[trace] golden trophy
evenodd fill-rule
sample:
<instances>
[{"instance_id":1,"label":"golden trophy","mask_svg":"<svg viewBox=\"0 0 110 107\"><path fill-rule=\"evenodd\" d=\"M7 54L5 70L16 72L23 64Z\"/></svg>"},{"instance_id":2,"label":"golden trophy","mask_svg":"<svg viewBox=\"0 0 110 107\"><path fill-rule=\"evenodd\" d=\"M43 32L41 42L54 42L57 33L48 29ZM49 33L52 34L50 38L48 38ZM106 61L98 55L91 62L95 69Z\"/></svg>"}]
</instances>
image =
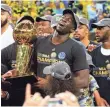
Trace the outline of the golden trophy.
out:
<instances>
[{"instance_id":1,"label":"golden trophy","mask_svg":"<svg viewBox=\"0 0 110 107\"><path fill-rule=\"evenodd\" d=\"M31 40L33 39L35 30L34 27L35 26L31 23L27 22L28 23L24 23L20 22L22 23L17 24L14 30L14 38L17 43L16 58L16 63L14 75L10 78L7 79L12 83L13 87L17 88L22 87L18 85L24 84L21 86L25 86L28 83L32 83L36 81L36 79L33 72L30 71L29 63L32 55L32 45L30 43Z\"/></svg>"},{"instance_id":2,"label":"golden trophy","mask_svg":"<svg viewBox=\"0 0 110 107\"><path fill-rule=\"evenodd\" d=\"M29 65L28 67L29 63L32 53L32 46L30 45L30 41L31 41L34 35L34 25L30 23L20 23L15 27L14 32L14 39L18 42L17 49L16 63L16 67L15 67L17 72L17 76L20 76L31 75L31 72L29 70Z\"/></svg>"}]
</instances>

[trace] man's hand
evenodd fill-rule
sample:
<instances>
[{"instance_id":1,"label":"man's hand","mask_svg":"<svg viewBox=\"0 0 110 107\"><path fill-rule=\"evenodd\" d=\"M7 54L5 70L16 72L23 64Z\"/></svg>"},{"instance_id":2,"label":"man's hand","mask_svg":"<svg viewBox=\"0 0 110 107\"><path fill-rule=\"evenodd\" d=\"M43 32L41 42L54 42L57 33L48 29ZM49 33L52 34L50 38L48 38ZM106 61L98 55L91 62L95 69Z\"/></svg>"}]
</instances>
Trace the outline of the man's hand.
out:
<instances>
[{"instance_id":1,"label":"man's hand","mask_svg":"<svg viewBox=\"0 0 110 107\"><path fill-rule=\"evenodd\" d=\"M7 91L3 91L1 88L1 98L6 99L6 100L9 99L9 93Z\"/></svg>"},{"instance_id":2,"label":"man's hand","mask_svg":"<svg viewBox=\"0 0 110 107\"><path fill-rule=\"evenodd\" d=\"M12 77L12 73L11 70L2 75L3 80L5 78L7 78Z\"/></svg>"},{"instance_id":3,"label":"man's hand","mask_svg":"<svg viewBox=\"0 0 110 107\"><path fill-rule=\"evenodd\" d=\"M31 95L31 88L30 84L27 84L26 88L25 99L23 106L25 107L26 106L39 106L37 107L41 106L44 107L42 106L46 106L50 98L51 97L47 96L43 99L39 93L35 93L34 95Z\"/></svg>"},{"instance_id":4,"label":"man's hand","mask_svg":"<svg viewBox=\"0 0 110 107\"><path fill-rule=\"evenodd\" d=\"M105 106L110 107L110 106L105 99L101 97L101 99L104 105L102 106Z\"/></svg>"},{"instance_id":5,"label":"man's hand","mask_svg":"<svg viewBox=\"0 0 110 107\"><path fill-rule=\"evenodd\" d=\"M64 106L75 106L79 107L79 104L77 99L75 95L74 96L71 92L65 91L67 92L60 93L54 96L57 98L62 99L60 100L64 101Z\"/></svg>"},{"instance_id":6,"label":"man's hand","mask_svg":"<svg viewBox=\"0 0 110 107\"><path fill-rule=\"evenodd\" d=\"M17 71L14 69L12 70L10 70L4 74L2 76L3 79L16 76L17 75Z\"/></svg>"},{"instance_id":7,"label":"man's hand","mask_svg":"<svg viewBox=\"0 0 110 107\"><path fill-rule=\"evenodd\" d=\"M6 94L5 91L1 90L1 98L6 98Z\"/></svg>"},{"instance_id":8,"label":"man's hand","mask_svg":"<svg viewBox=\"0 0 110 107\"><path fill-rule=\"evenodd\" d=\"M88 51L91 52L96 48L96 47L97 46L92 44L88 46Z\"/></svg>"},{"instance_id":9,"label":"man's hand","mask_svg":"<svg viewBox=\"0 0 110 107\"><path fill-rule=\"evenodd\" d=\"M36 86L43 89L47 86L48 80L44 78L38 77L37 78L38 82L34 84L36 85L34 86Z\"/></svg>"}]
</instances>

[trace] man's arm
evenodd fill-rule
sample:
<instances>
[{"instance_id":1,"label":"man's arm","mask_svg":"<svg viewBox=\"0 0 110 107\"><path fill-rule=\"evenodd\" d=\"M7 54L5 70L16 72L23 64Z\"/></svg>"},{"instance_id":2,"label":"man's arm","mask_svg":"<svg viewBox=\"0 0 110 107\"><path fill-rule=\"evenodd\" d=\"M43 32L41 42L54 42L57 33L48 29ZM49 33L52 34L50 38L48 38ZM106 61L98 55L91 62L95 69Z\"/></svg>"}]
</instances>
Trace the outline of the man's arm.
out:
<instances>
[{"instance_id":1,"label":"man's arm","mask_svg":"<svg viewBox=\"0 0 110 107\"><path fill-rule=\"evenodd\" d=\"M5 66L7 67L8 63L7 65L8 61L8 56L7 47L2 50L1 51L1 63Z\"/></svg>"},{"instance_id":2,"label":"man's arm","mask_svg":"<svg viewBox=\"0 0 110 107\"><path fill-rule=\"evenodd\" d=\"M6 66L8 70L12 69L11 63L12 65L12 60L15 60L16 59L16 55L17 43L14 43L5 48L1 50L1 63Z\"/></svg>"},{"instance_id":3,"label":"man's arm","mask_svg":"<svg viewBox=\"0 0 110 107\"><path fill-rule=\"evenodd\" d=\"M73 71L72 69L76 83L76 86L79 88L84 88L88 87L89 81L89 68L86 58L86 53L83 47L84 46L80 44L76 44L74 45L78 47L77 48L75 47L74 46L72 50L73 54L73 69L72 67Z\"/></svg>"},{"instance_id":4,"label":"man's arm","mask_svg":"<svg viewBox=\"0 0 110 107\"><path fill-rule=\"evenodd\" d=\"M87 88L89 84L89 70L88 69L84 69L84 70L77 71L74 76L75 81L76 85L76 87L81 88Z\"/></svg>"}]
</instances>

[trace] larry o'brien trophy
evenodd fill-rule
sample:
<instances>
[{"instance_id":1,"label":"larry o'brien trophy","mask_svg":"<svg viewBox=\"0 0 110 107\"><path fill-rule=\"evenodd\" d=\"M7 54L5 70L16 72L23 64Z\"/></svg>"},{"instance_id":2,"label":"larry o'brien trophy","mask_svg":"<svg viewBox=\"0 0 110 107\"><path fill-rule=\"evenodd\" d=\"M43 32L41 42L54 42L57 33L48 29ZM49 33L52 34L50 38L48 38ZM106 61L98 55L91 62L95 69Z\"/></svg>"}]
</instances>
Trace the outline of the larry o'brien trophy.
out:
<instances>
[{"instance_id":1,"label":"larry o'brien trophy","mask_svg":"<svg viewBox=\"0 0 110 107\"><path fill-rule=\"evenodd\" d=\"M11 76L13 77L6 79L9 80L11 82L12 82L13 87L16 88L23 87L28 83L32 83L36 81L36 79L33 72L30 71L30 67L29 63L31 59L32 55L32 47L30 43L31 39L32 40L34 36L34 25L30 23L21 23L17 24L14 30L14 38L17 43L16 58L16 62L14 76Z\"/></svg>"}]
</instances>

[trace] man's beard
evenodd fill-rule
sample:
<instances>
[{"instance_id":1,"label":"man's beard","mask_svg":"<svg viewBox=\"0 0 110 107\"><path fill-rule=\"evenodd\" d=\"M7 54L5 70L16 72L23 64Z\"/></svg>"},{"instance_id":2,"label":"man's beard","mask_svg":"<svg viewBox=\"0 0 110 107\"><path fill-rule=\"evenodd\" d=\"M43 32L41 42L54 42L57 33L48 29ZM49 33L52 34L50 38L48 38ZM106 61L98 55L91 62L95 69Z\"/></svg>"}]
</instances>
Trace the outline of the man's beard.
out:
<instances>
[{"instance_id":1,"label":"man's beard","mask_svg":"<svg viewBox=\"0 0 110 107\"><path fill-rule=\"evenodd\" d=\"M1 28L5 26L7 24L8 20L7 19L2 22L1 23Z\"/></svg>"},{"instance_id":2,"label":"man's beard","mask_svg":"<svg viewBox=\"0 0 110 107\"><path fill-rule=\"evenodd\" d=\"M99 42L102 42L103 43L108 41L108 37L105 36L101 38L97 41Z\"/></svg>"},{"instance_id":3,"label":"man's beard","mask_svg":"<svg viewBox=\"0 0 110 107\"><path fill-rule=\"evenodd\" d=\"M58 33L58 34L63 36L64 35L68 34L70 32L66 32L62 31L56 29L56 30Z\"/></svg>"}]
</instances>

